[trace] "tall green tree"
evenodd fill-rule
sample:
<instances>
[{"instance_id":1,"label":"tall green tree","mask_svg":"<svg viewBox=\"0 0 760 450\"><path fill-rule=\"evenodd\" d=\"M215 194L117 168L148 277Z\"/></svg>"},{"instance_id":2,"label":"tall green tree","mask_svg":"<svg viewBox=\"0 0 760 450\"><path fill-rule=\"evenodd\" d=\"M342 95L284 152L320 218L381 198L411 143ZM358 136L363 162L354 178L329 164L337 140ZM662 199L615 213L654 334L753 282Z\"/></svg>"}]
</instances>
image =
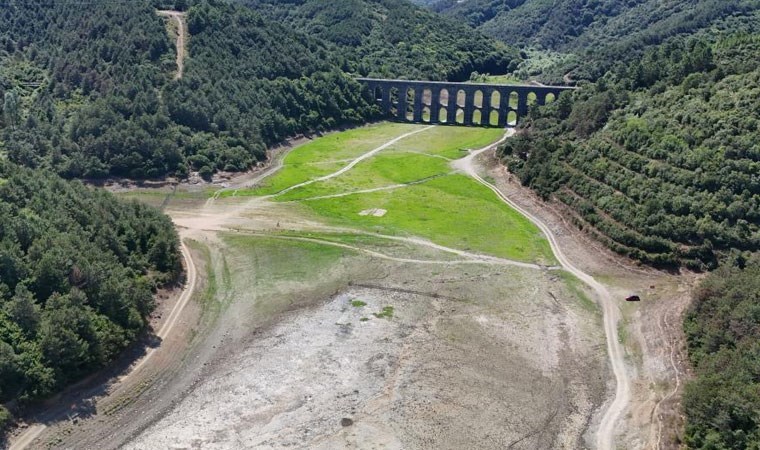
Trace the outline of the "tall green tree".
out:
<instances>
[{"instance_id":1,"label":"tall green tree","mask_svg":"<svg viewBox=\"0 0 760 450\"><path fill-rule=\"evenodd\" d=\"M20 114L18 94L14 91L9 91L4 94L3 111L6 123L11 129L15 130L20 121Z\"/></svg>"}]
</instances>

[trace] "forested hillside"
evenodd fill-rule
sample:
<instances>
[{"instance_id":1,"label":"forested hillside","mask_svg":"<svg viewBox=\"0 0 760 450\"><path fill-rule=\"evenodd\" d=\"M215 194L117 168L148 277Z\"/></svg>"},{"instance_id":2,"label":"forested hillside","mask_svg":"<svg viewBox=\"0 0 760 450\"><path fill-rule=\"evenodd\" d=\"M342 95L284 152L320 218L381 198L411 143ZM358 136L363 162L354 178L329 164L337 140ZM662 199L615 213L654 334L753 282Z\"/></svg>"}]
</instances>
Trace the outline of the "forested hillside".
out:
<instances>
[{"instance_id":1,"label":"forested hillside","mask_svg":"<svg viewBox=\"0 0 760 450\"><path fill-rule=\"evenodd\" d=\"M470 0L463 2L452 0L435 0L428 3L431 8L475 26L483 33L511 44L540 51L549 51L549 57L538 58L536 62L527 64L528 72L546 82L562 83L565 74L570 74L573 80L593 80L604 74L617 63L626 63L640 58L645 50L675 36L686 36L708 28L719 21L728 17L750 13L758 7L758 0L700 0L678 1L634 0L627 1L611 0L588 1L584 0Z\"/></svg>"},{"instance_id":2,"label":"forested hillside","mask_svg":"<svg viewBox=\"0 0 760 450\"><path fill-rule=\"evenodd\" d=\"M0 160L0 403L41 399L111 361L145 329L147 317L154 307L153 292L156 287L174 281L182 271L177 236L170 220L152 207L120 201L106 191L85 187L82 183L65 181L50 173L34 171ZM0 405L0 430L8 419L8 413Z\"/></svg>"},{"instance_id":3,"label":"forested hillside","mask_svg":"<svg viewBox=\"0 0 760 450\"><path fill-rule=\"evenodd\" d=\"M413 5L406 0L336 0L327 2L320 0L240 0L273 19L287 23L299 30L322 41L334 44L337 53L344 61L343 70L365 76L392 78L400 76L415 79L466 81L474 70L483 73L505 73L515 69L520 59L515 49L488 39L457 21L442 17Z\"/></svg>"},{"instance_id":4,"label":"forested hillside","mask_svg":"<svg viewBox=\"0 0 760 450\"><path fill-rule=\"evenodd\" d=\"M19 164L31 167L48 167L66 177L99 178L109 176L141 178L174 175L185 177L192 169L207 177L217 170L243 170L264 157L264 149L288 136L364 122L377 117L377 110L352 78L359 75L465 79L471 71L492 72L516 67L515 51L400 0L325 2L250 2L252 8L220 0L193 2L187 13L190 49L183 80L173 81L175 51L163 21L148 0L124 2L51 2L40 0L9 0L0 15L0 95L3 112L0 122L0 151Z\"/></svg>"},{"instance_id":5,"label":"forested hillside","mask_svg":"<svg viewBox=\"0 0 760 450\"><path fill-rule=\"evenodd\" d=\"M687 417L687 443L690 448L707 449L730 449L734 450L757 448L760 443L760 418L757 413L760 402L760 382L758 378L760 371L760 318L760 260L748 261L737 261L738 265L726 266L711 274L701 283L685 322L689 353L697 378L687 385L684 397L684 407Z\"/></svg>"},{"instance_id":6,"label":"forested hillside","mask_svg":"<svg viewBox=\"0 0 760 450\"><path fill-rule=\"evenodd\" d=\"M745 449L760 446L757 430L757 327L752 302L757 302L757 255L760 250L760 66L760 2L696 0L692 2L577 2L573 13L560 18L568 27L550 26L552 14L540 16L547 21L523 36L525 45L544 49L545 58L530 68L537 77L557 83L571 79L582 88L545 107L531 107L530 117L518 127L518 135L500 147L500 155L513 173L543 197L561 202L572 221L615 251L660 268L684 266L699 270L722 268L704 283L684 324L697 377L687 387L683 402L687 423L685 438L691 449ZM479 23L483 31L496 26L506 37L518 24L503 21L547 6L548 2L528 0ZM588 10L614 3L622 6L617 12ZM450 14L478 4L470 1L451 7ZM558 8L573 2L555 2ZM575 23L588 12L588 20Z\"/></svg>"},{"instance_id":7,"label":"forested hillside","mask_svg":"<svg viewBox=\"0 0 760 450\"><path fill-rule=\"evenodd\" d=\"M126 176L156 176L176 169L183 158L176 143L177 132L159 98L159 88L169 80L173 65L171 46L163 22L146 2L71 3L31 0L6 2L0 18L0 95L4 95L0 150L15 162L31 167L49 167L66 177L102 177L110 174Z\"/></svg>"},{"instance_id":8,"label":"forested hillside","mask_svg":"<svg viewBox=\"0 0 760 450\"><path fill-rule=\"evenodd\" d=\"M501 151L511 170L544 197L552 196L566 204L574 212L577 223L617 251L643 261L659 265L685 264L694 268L715 268L721 253L760 250L760 181L759 116L760 72L753 57L760 49L758 36L728 33L708 38L677 40L646 53L644 59L613 72L578 92L571 103L568 98L533 114L516 139L508 141Z\"/></svg>"}]
</instances>

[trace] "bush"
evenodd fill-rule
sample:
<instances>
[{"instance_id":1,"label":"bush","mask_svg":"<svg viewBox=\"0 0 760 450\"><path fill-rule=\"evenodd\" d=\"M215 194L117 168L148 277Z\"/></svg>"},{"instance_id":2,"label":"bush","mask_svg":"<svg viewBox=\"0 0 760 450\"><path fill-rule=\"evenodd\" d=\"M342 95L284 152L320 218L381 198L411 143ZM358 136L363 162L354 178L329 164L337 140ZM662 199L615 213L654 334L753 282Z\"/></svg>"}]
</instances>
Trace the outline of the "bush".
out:
<instances>
[{"instance_id":1,"label":"bush","mask_svg":"<svg viewBox=\"0 0 760 450\"><path fill-rule=\"evenodd\" d=\"M0 405L0 433L3 433L13 422L13 417L7 409Z\"/></svg>"}]
</instances>

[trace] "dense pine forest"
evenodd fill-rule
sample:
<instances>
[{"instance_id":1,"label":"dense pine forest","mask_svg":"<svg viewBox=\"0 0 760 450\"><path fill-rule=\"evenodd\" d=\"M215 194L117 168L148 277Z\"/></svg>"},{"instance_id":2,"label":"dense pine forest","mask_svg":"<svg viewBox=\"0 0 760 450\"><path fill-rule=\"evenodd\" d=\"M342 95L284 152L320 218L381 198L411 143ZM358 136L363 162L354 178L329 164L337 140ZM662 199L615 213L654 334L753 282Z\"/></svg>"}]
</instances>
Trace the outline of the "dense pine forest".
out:
<instances>
[{"instance_id":1,"label":"dense pine forest","mask_svg":"<svg viewBox=\"0 0 760 450\"><path fill-rule=\"evenodd\" d=\"M473 71L507 70L516 67L519 55L507 46L489 40L467 28L399 0L386 0L361 27L349 20L342 26L344 12L359 20L366 15L369 2L297 2L286 5L293 16L283 19L281 7L253 4L255 9L219 0L193 2L187 12L190 57L182 80L172 82L175 48L153 4L145 0L126 2L60 2L11 0L0 15L0 96L3 100L0 127L0 151L16 163L31 167L44 167L71 178L187 176L193 170L207 177L218 170L241 171L264 159L266 148L288 137L376 119L378 111L353 79L357 75L399 76L441 79L465 79ZM377 20L380 14L397 20Z\"/></svg>"},{"instance_id":2,"label":"dense pine forest","mask_svg":"<svg viewBox=\"0 0 760 450\"><path fill-rule=\"evenodd\" d=\"M758 374L760 370L760 307L760 261L756 257L748 261L740 259L711 273L698 289L692 306L685 320L685 328L690 356L697 378L687 385L684 397L684 409L687 416L686 444L691 448L710 449L755 449L760 443L760 425L758 421L758 406L760 402L760 390L758 386Z\"/></svg>"},{"instance_id":3,"label":"dense pine forest","mask_svg":"<svg viewBox=\"0 0 760 450\"><path fill-rule=\"evenodd\" d=\"M170 220L153 208L134 202L127 203L102 190L87 187L79 182L65 181L50 172L29 170L0 159L0 403L41 399L111 361L144 330L147 317L154 307L153 293L157 287L174 282L182 271L177 236ZM8 412L0 406L0 429L9 418Z\"/></svg>"},{"instance_id":4,"label":"dense pine forest","mask_svg":"<svg viewBox=\"0 0 760 450\"><path fill-rule=\"evenodd\" d=\"M330 44L343 61L343 69L351 73L380 78L404 78L429 80L466 81L474 70L483 73L505 73L513 71L519 63L519 56L514 48L488 39L454 19L439 16L414 6L406 0L336 0L328 2L317 0L238 0L276 21L286 23L308 35Z\"/></svg>"}]
</instances>

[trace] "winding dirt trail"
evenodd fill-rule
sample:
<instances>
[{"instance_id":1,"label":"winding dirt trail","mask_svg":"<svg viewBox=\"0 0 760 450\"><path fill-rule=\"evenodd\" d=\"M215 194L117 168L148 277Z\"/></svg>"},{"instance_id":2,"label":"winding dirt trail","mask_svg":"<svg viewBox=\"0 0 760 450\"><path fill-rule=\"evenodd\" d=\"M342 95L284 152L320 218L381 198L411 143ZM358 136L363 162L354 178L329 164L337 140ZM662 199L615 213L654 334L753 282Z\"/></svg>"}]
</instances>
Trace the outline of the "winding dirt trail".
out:
<instances>
[{"instance_id":1,"label":"winding dirt trail","mask_svg":"<svg viewBox=\"0 0 760 450\"><path fill-rule=\"evenodd\" d=\"M163 340L171 333L186 305L192 297L195 291L197 276L197 271L188 248L183 241L181 244L181 251L187 267L187 280L184 289L169 316L155 335ZM160 347L153 347L141 359L137 364L132 367L129 373L120 378L120 382L126 381L136 375L141 368L145 365Z\"/></svg>"},{"instance_id":2,"label":"winding dirt trail","mask_svg":"<svg viewBox=\"0 0 760 450\"><path fill-rule=\"evenodd\" d=\"M165 10L161 10L157 12L159 15L174 19L177 23L177 33L178 33L176 45L177 53L176 61L177 67L177 72L175 75L174 79L178 80L182 78L184 71L184 62L186 55L186 40L185 19L185 15L182 11Z\"/></svg>"},{"instance_id":3,"label":"winding dirt trail","mask_svg":"<svg viewBox=\"0 0 760 450\"><path fill-rule=\"evenodd\" d=\"M460 169L491 190L503 201L526 217L538 227L546 235L555 256L563 268L578 278L595 291L602 307L604 327L609 358L616 381L616 390L614 399L604 412L596 434L596 450L614 450L615 425L630 401L631 384L624 362L624 351L620 343L617 329L617 325L620 319L620 311L607 289L590 275L577 268L564 254L554 234L548 226L535 216L508 198L495 186L478 175L473 160L481 153L493 149L513 134L511 129L501 140L484 148L470 152L468 156L454 162L453 166Z\"/></svg>"},{"instance_id":4,"label":"winding dirt trail","mask_svg":"<svg viewBox=\"0 0 760 450\"><path fill-rule=\"evenodd\" d=\"M195 292L197 277L197 271L189 250L185 243L181 241L181 252L186 265L187 279L184 288L170 314L156 334L157 337L163 340L172 332L183 310ZM23 450L30 446L45 430L48 426L43 423L37 423L32 425L12 440L8 450ZM119 385L134 378L161 346L149 349L145 355L130 368L129 372L122 376L112 389L113 392L118 389ZM58 410L49 415L43 415L44 421L56 421L66 418Z\"/></svg>"}]
</instances>

